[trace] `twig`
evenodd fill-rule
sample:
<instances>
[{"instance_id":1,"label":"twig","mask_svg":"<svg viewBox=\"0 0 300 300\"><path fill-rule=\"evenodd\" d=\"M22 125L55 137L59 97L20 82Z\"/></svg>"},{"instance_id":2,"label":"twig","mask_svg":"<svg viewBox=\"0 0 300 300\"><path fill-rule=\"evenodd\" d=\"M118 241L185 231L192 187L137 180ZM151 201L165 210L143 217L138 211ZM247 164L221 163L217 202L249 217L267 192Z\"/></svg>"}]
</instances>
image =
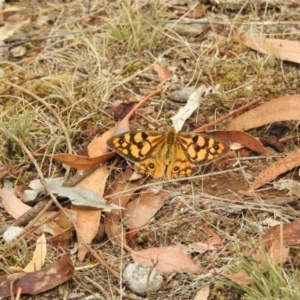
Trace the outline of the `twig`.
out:
<instances>
[{"instance_id":1,"label":"twig","mask_svg":"<svg viewBox=\"0 0 300 300\"><path fill-rule=\"evenodd\" d=\"M102 163L103 162L99 163L90 168L91 169L81 171L77 173L72 177L67 180L69 181L64 182L62 185L62 186L67 187L73 187L89 175L99 168L102 164Z\"/></svg>"},{"instance_id":2,"label":"twig","mask_svg":"<svg viewBox=\"0 0 300 300\"><path fill-rule=\"evenodd\" d=\"M133 109L122 119L125 120L125 119L129 120L132 115L134 114L137 109L144 105L146 101L155 95L161 93L162 90L160 89L158 89L154 91L148 95L146 97L133 107Z\"/></svg>"},{"instance_id":3,"label":"twig","mask_svg":"<svg viewBox=\"0 0 300 300\"><path fill-rule=\"evenodd\" d=\"M136 111L139 108L146 103L147 100L153 96L162 92L161 88L158 89L148 95L132 108L132 109L120 122L115 125L113 135L116 135L125 131L128 131L130 127L129 123L130 119L132 116Z\"/></svg>"},{"instance_id":4,"label":"twig","mask_svg":"<svg viewBox=\"0 0 300 300\"><path fill-rule=\"evenodd\" d=\"M21 299L21 295L22 291L21 287L18 287L18 288L16 296L16 300L17 300Z\"/></svg>"},{"instance_id":5,"label":"twig","mask_svg":"<svg viewBox=\"0 0 300 300\"><path fill-rule=\"evenodd\" d=\"M220 123L238 113L259 102L260 100L261 99L257 99L250 102L248 103L235 110L224 116L210 123L197 128L191 132L202 132L207 129L215 125Z\"/></svg>"},{"instance_id":6,"label":"twig","mask_svg":"<svg viewBox=\"0 0 300 300\"><path fill-rule=\"evenodd\" d=\"M150 284L150 278L153 271L154 273L155 268L158 264L158 262L159 262L157 258L155 261L152 259L151 260L152 265L150 266L149 271L147 275L147 298L150 299L150 288L149 290Z\"/></svg>"},{"instance_id":7,"label":"twig","mask_svg":"<svg viewBox=\"0 0 300 300\"><path fill-rule=\"evenodd\" d=\"M4 233L9 227L16 226L22 226L30 222L30 220L33 220L36 215L42 210L44 210L45 206L46 206L48 201L47 200L43 200L39 202L34 206L23 214L11 224L9 225L4 226L0 228L0 235Z\"/></svg>"},{"instance_id":8,"label":"twig","mask_svg":"<svg viewBox=\"0 0 300 300\"><path fill-rule=\"evenodd\" d=\"M16 296L18 297L16 298L15 299L14 290L14 285L19 279L22 275L21 273L17 273L19 274L14 274L16 275L15 278L14 277L10 283L10 295L12 300L16 300L20 298L21 291L21 287L18 288Z\"/></svg>"},{"instance_id":9,"label":"twig","mask_svg":"<svg viewBox=\"0 0 300 300\"><path fill-rule=\"evenodd\" d=\"M38 75L27 78L16 83L16 85L20 86L21 85L28 81L35 80L42 78L46 76L45 74L41 75ZM0 92L0 95L3 95L8 92L12 89L12 85L11 87L9 87L5 89Z\"/></svg>"},{"instance_id":10,"label":"twig","mask_svg":"<svg viewBox=\"0 0 300 300\"><path fill-rule=\"evenodd\" d=\"M110 300L111 300L111 298L105 290L101 285L97 283L87 276L84 276L84 279L88 281L90 283L95 287L100 290L103 295L104 295L105 299Z\"/></svg>"}]
</instances>

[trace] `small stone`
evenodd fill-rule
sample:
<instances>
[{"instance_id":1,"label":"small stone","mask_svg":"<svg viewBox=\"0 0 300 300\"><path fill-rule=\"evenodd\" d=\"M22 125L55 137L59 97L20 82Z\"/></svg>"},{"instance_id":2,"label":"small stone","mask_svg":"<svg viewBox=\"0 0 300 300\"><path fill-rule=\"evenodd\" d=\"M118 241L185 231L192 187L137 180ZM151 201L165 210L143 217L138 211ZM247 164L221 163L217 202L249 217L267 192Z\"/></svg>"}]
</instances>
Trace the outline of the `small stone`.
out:
<instances>
[{"instance_id":1,"label":"small stone","mask_svg":"<svg viewBox=\"0 0 300 300\"><path fill-rule=\"evenodd\" d=\"M7 243L11 242L13 240L20 234L24 232L24 228L20 227L13 226L13 227L8 228L3 234L3 240Z\"/></svg>"},{"instance_id":2,"label":"small stone","mask_svg":"<svg viewBox=\"0 0 300 300\"><path fill-rule=\"evenodd\" d=\"M138 263L132 263L127 266L124 270L123 275L123 279L126 284L130 289L138 294L143 296L147 294L147 292L153 292L158 291L161 287L163 282L163 278L156 270L149 266Z\"/></svg>"},{"instance_id":3,"label":"small stone","mask_svg":"<svg viewBox=\"0 0 300 300\"><path fill-rule=\"evenodd\" d=\"M196 91L196 89L191 87L187 87L189 88L184 88L181 90L175 91L169 94L168 97L169 99L173 101L182 103L186 103L189 98L192 94L192 93Z\"/></svg>"},{"instance_id":4,"label":"small stone","mask_svg":"<svg viewBox=\"0 0 300 300\"><path fill-rule=\"evenodd\" d=\"M26 53L26 48L23 46L18 46L16 47L15 47L11 49L10 50L11 55L15 58L19 58L25 55Z\"/></svg>"}]
</instances>

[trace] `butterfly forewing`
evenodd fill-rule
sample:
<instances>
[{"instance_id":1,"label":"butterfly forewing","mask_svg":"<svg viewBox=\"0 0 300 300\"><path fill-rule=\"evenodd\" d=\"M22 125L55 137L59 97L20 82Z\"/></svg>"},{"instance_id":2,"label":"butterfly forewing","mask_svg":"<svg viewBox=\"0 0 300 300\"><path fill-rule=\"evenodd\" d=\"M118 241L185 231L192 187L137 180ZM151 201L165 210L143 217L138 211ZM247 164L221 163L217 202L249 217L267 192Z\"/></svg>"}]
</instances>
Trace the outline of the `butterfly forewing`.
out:
<instances>
[{"instance_id":1,"label":"butterfly forewing","mask_svg":"<svg viewBox=\"0 0 300 300\"><path fill-rule=\"evenodd\" d=\"M145 132L139 131L130 131L111 137L107 142L107 146L111 149L115 151L120 155L133 162L138 162L146 158L149 153L154 150L155 146L162 140L164 136L162 132L150 131Z\"/></svg>"},{"instance_id":2,"label":"butterfly forewing","mask_svg":"<svg viewBox=\"0 0 300 300\"><path fill-rule=\"evenodd\" d=\"M202 164L206 164L212 161L219 159L224 156L228 153L230 149L229 145L217 139L210 137L209 135L193 133L179 133L178 140L182 148L186 153L189 160L198 165Z\"/></svg>"}]
</instances>

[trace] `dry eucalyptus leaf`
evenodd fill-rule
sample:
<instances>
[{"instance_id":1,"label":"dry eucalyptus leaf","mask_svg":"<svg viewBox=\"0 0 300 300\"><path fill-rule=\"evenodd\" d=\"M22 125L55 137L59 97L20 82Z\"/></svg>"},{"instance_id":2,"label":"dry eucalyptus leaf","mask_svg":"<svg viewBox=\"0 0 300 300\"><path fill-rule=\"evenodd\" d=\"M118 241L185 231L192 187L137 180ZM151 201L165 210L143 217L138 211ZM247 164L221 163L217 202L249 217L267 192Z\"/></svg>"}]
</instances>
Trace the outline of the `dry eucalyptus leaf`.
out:
<instances>
[{"instance_id":1,"label":"dry eucalyptus leaf","mask_svg":"<svg viewBox=\"0 0 300 300\"><path fill-rule=\"evenodd\" d=\"M89 157L93 158L101 155L106 155L108 150L109 150L106 145L106 141L113 135L115 130L115 126L109 130L104 133L100 136L96 137L88 144L87 149Z\"/></svg>"},{"instance_id":2,"label":"dry eucalyptus leaf","mask_svg":"<svg viewBox=\"0 0 300 300\"><path fill-rule=\"evenodd\" d=\"M102 210L88 209L85 207L78 207L72 206L71 209L77 214L76 229L77 241L79 245L77 254L80 261L82 261L89 250L86 244L90 244L95 237L98 233L99 226L101 218ZM76 186L85 188L95 193L100 197L102 197L104 193L107 180L109 173L107 166L104 164L99 168L98 168L93 172L80 181Z\"/></svg>"},{"instance_id":3,"label":"dry eucalyptus leaf","mask_svg":"<svg viewBox=\"0 0 300 300\"><path fill-rule=\"evenodd\" d=\"M278 264L284 264L288 259L290 251L290 247L285 247L282 242L278 239L274 240L268 252L268 260L271 260L273 263Z\"/></svg>"},{"instance_id":4,"label":"dry eucalyptus leaf","mask_svg":"<svg viewBox=\"0 0 300 300\"><path fill-rule=\"evenodd\" d=\"M123 102L111 107L105 109L105 112L110 116L116 121L118 121L124 118L133 108L137 103L138 102L133 102L125 103Z\"/></svg>"},{"instance_id":5,"label":"dry eucalyptus leaf","mask_svg":"<svg viewBox=\"0 0 300 300\"><path fill-rule=\"evenodd\" d=\"M299 48L300 44L299 41L295 41L287 40L280 39L266 38L259 36L243 34L244 35L233 36L232 39L234 42L238 42L244 45L261 53L274 55L276 57L282 60L292 61L293 62L300 63L300 59Z\"/></svg>"},{"instance_id":6,"label":"dry eucalyptus leaf","mask_svg":"<svg viewBox=\"0 0 300 300\"><path fill-rule=\"evenodd\" d=\"M280 175L296 167L300 166L300 148L299 148L288 156L278 160L267 167L258 174L253 182L249 188L248 191L253 191L258 188L271 181L278 177Z\"/></svg>"},{"instance_id":7,"label":"dry eucalyptus leaf","mask_svg":"<svg viewBox=\"0 0 300 300\"><path fill-rule=\"evenodd\" d=\"M240 270L240 271L236 273L231 275L227 274L220 274L224 277L236 283L241 284L248 285L253 284L253 280L251 278L244 270Z\"/></svg>"},{"instance_id":8,"label":"dry eucalyptus leaf","mask_svg":"<svg viewBox=\"0 0 300 300\"><path fill-rule=\"evenodd\" d=\"M212 90L211 88L207 88L205 85L201 85L197 90L190 95L186 104L186 105L178 110L178 113L171 118L173 125L173 126L177 132L181 130L185 122L192 114L196 109L198 109L201 102Z\"/></svg>"},{"instance_id":9,"label":"dry eucalyptus leaf","mask_svg":"<svg viewBox=\"0 0 300 300\"><path fill-rule=\"evenodd\" d=\"M286 96L274 99L253 109L252 109L245 113L232 120L227 126L227 130L247 130L258 127L275 122L291 120L300 120L300 95L293 95L291 96Z\"/></svg>"},{"instance_id":10,"label":"dry eucalyptus leaf","mask_svg":"<svg viewBox=\"0 0 300 300\"><path fill-rule=\"evenodd\" d=\"M198 291L196 297L195 296L194 300L207 300L209 296L210 292L210 286L207 284Z\"/></svg>"},{"instance_id":11,"label":"dry eucalyptus leaf","mask_svg":"<svg viewBox=\"0 0 300 300\"><path fill-rule=\"evenodd\" d=\"M21 7L14 6L10 6L8 7L7 7L0 11L0 14L3 14L9 12L14 12L19 11L24 9ZM5 1L6 0L1 0L0 3L1 9L2 7L2 6Z\"/></svg>"},{"instance_id":12,"label":"dry eucalyptus leaf","mask_svg":"<svg viewBox=\"0 0 300 300\"><path fill-rule=\"evenodd\" d=\"M277 240L281 242L286 247L294 245L298 245L300 242L300 221L296 219L296 221L290 223L286 223L278 225L272 227L264 233L263 237L263 244L266 246L272 246L272 245L276 239Z\"/></svg>"},{"instance_id":13,"label":"dry eucalyptus leaf","mask_svg":"<svg viewBox=\"0 0 300 300\"><path fill-rule=\"evenodd\" d=\"M145 176L140 179L133 182L128 182L128 181L132 174L132 169L128 166L125 172L118 175L118 176L107 190L105 194L105 197L114 196L109 200L111 204L115 203L125 208L135 191L135 188L141 186L145 182L146 178ZM118 245L122 247L126 246L127 244L125 237L126 230L125 230L120 226L121 212L115 211L106 214L106 218L104 220L105 227L105 231L109 239L110 239Z\"/></svg>"},{"instance_id":14,"label":"dry eucalyptus leaf","mask_svg":"<svg viewBox=\"0 0 300 300\"><path fill-rule=\"evenodd\" d=\"M199 19L200 17L204 16L207 10L213 6L211 5L199 5L191 11L184 15L185 18L195 19Z\"/></svg>"},{"instance_id":15,"label":"dry eucalyptus leaf","mask_svg":"<svg viewBox=\"0 0 300 300\"><path fill-rule=\"evenodd\" d=\"M31 260L28 264L23 270L25 272L32 272L37 271L41 269L45 261L46 256L47 252L46 242L46 238L44 234L43 234L37 239L36 244L36 248L34 252L33 256Z\"/></svg>"},{"instance_id":16,"label":"dry eucalyptus leaf","mask_svg":"<svg viewBox=\"0 0 300 300\"><path fill-rule=\"evenodd\" d=\"M0 297L9 297L12 293L16 294L20 288L22 294L26 294L35 295L52 289L56 287L69 279L73 276L75 270L69 253L65 253L59 260L37 271L26 273L26 272L7 275L0 277Z\"/></svg>"},{"instance_id":17,"label":"dry eucalyptus leaf","mask_svg":"<svg viewBox=\"0 0 300 300\"><path fill-rule=\"evenodd\" d=\"M154 71L156 71L158 76L161 82L162 81L169 80L171 79L171 75L168 70L167 70L158 64L156 62L153 67Z\"/></svg>"},{"instance_id":18,"label":"dry eucalyptus leaf","mask_svg":"<svg viewBox=\"0 0 300 300\"><path fill-rule=\"evenodd\" d=\"M170 199L170 193L165 191L161 191L157 194L155 194L151 191L146 191L145 193L141 193L139 197L128 203L123 213L124 221L126 225L130 228L138 228L148 224L150 220L155 214L162 206L166 200Z\"/></svg>"},{"instance_id":19,"label":"dry eucalyptus leaf","mask_svg":"<svg viewBox=\"0 0 300 300\"><path fill-rule=\"evenodd\" d=\"M102 209L107 211L111 211L113 209L119 209L120 207L116 205L110 205L106 204L106 200L95 193L89 190L82 187L63 187L62 184L63 178L50 178L46 179L46 183L53 194L56 194L61 197L65 197L69 199L73 205L78 206L91 207L89 208ZM30 188L38 190L43 193L44 188L39 179L31 181L29 185Z\"/></svg>"},{"instance_id":20,"label":"dry eucalyptus leaf","mask_svg":"<svg viewBox=\"0 0 300 300\"><path fill-rule=\"evenodd\" d=\"M132 251L131 254L133 261L150 266L155 266L156 270L162 275L168 275L172 273L187 273L202 274L205 272L205 268L198 266L194 260L188 255L188 251L187 246L178 244L178 245L169 246L165 247L159 247L150 248L138 251Z\"/></svg>"},{"instance_id":21,"label":"dry eucalyptus leaf","mask_svg":"<svg viewBox=\"0 0 300 300\"><path fill-rule=\"evenodd\" d=\"M77 238L78 248L77 256L80 262L82 262L87 254L90 250L86 245L91 243L97 234L101 218L101 210L83 209L80 207L75 207L75 206L70 209L75 213L77 217L76 224L76 234Z\"/></svg>"},{"instance_id":22,"label":"dry eucalyptus leaf","mask_svg":"<svg viewBox=\"0 0 300 300\"><path fill-rule=\"evenodd\" d=\"M9 215L16 219L22 215L26 212L31 209L31 207L23 203L20 199L21 198L16 197L14 193L7 189L8 188L2 187L1 192L2 203L5 210Z\"/></svg>"},{"instance_id":23,"label":"dry eucalyptus leaf","mask_svg":"<svg viewBox=\"0 0 300 300\"><path fill-rule=\"evenodd\" d=\"M71 154L64 154L66 153L50 155L48 156L52 158L59 162L66 164L66 165L74 168L80 170L87 170L98 164L106 162L106 161L111 158L116 154L113 152L108 152L106 153L101 153L100 155L91 157L75 155ZM98 148L98 152L100 152L99 150ZM89 154L90 156L90 151Z\"/></svg>"}]
</instances>

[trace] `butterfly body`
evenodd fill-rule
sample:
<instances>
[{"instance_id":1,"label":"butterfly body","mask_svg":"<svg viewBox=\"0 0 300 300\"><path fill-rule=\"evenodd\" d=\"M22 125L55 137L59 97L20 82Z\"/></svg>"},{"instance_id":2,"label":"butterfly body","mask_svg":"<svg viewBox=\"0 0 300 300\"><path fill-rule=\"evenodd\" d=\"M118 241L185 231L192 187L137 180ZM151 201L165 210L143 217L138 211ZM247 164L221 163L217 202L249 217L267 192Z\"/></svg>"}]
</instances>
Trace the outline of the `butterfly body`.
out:
<instances>
[{"instance_id":1,"label":"butterfly body","mask_svg":"<svg viewBox=\"0 0 300 300\"><path fill-rule=\"evenodd\" d=\"M220 158L227 154L230 149L229 145L221 141L204 134L194 133L177 132L171 127L167 132L151 131L130 131L111 137L107 142L108 147L127 159L130 164L140 173L149 175L154 178L160 178L165 174L168 179L173 178L189 176L195 172L197 165L207 164Z\"/></svg>"}]
</instances>

